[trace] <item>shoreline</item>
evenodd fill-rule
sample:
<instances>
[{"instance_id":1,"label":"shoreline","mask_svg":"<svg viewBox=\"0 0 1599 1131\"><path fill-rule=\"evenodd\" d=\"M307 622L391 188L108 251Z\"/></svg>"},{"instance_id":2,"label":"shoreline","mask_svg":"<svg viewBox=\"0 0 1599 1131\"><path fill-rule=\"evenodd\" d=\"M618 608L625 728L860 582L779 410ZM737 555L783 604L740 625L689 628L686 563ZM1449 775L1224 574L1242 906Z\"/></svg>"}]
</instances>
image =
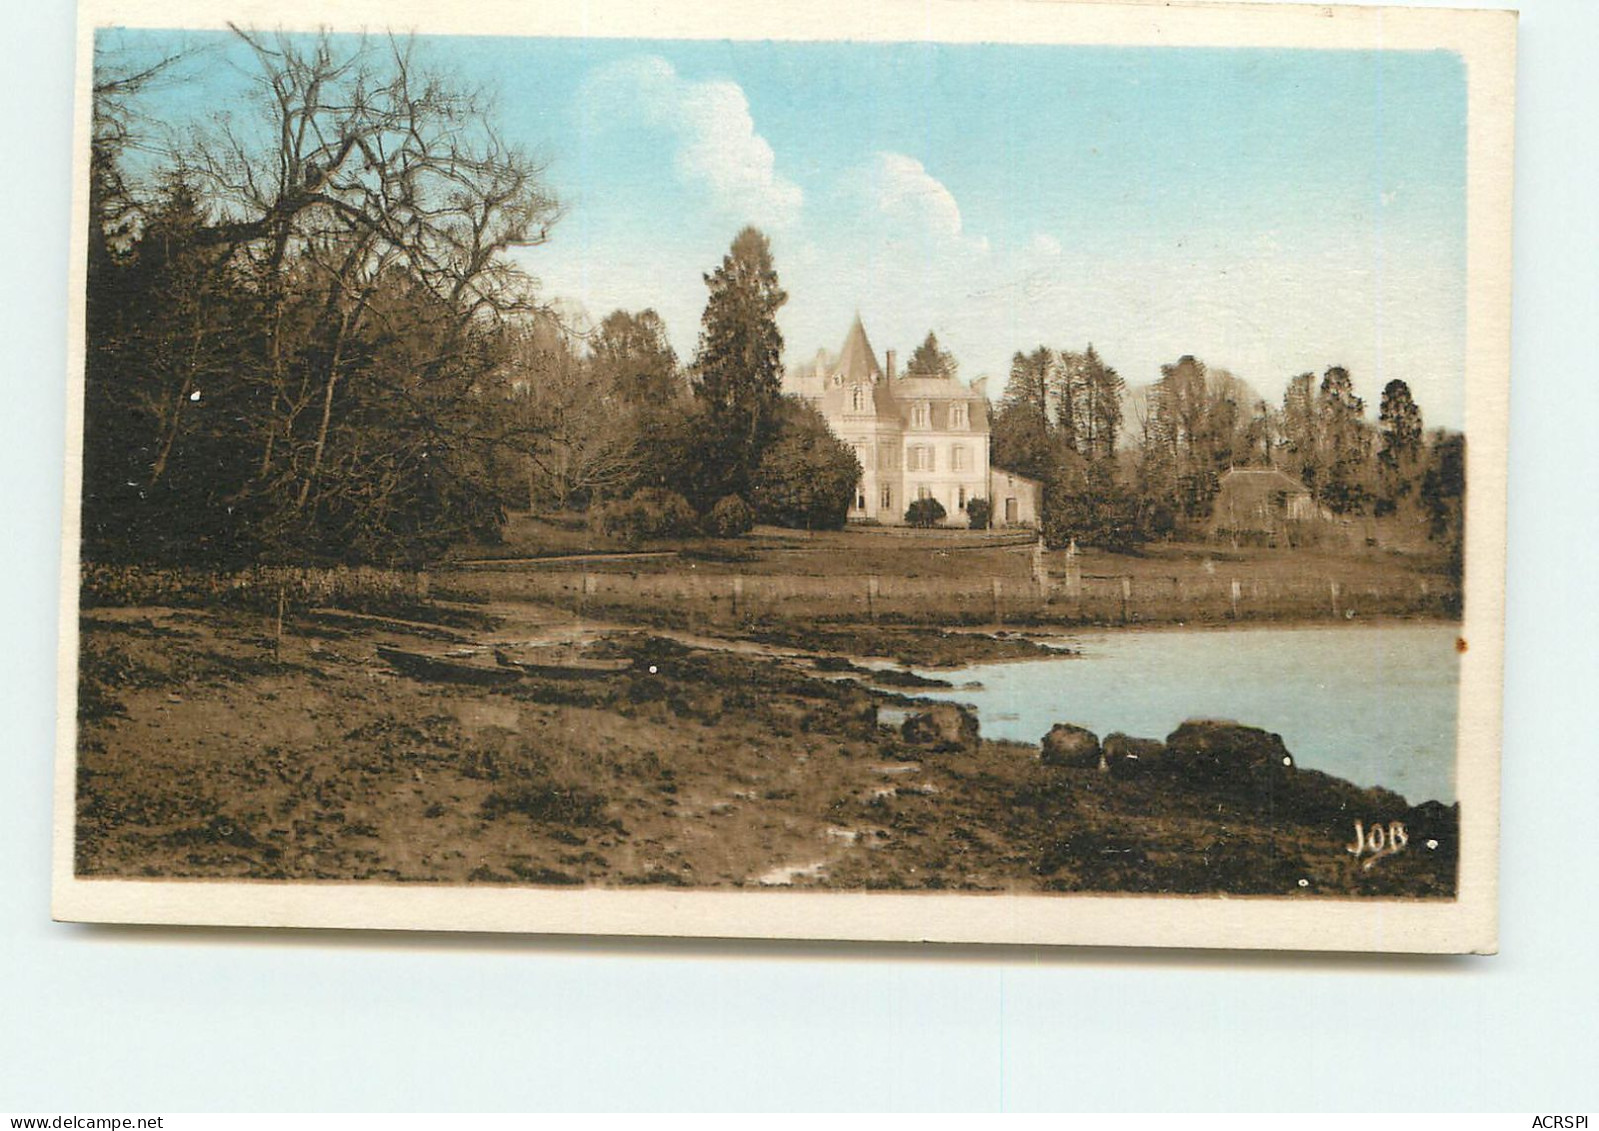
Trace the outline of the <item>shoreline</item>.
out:
<instances>
[{"instance_id":1,"label":"shoreline","mask_svg":"<svg viewBox=\"0 0 1599 1131\"><path fill-rule=\"evenodd\" d=\"M697 634L703 638L736 641L778 636L792 641L807 640L818 642L806 647L818 653L837 655L858 664L869 665L887 660L916 671L940 672L993 663L1056 659L1078 655L1075 644L1083 639L1200 632L1217 634L1319 630L1352 631L1420 624L1461 627L1462 621L1455 617L1414 614L1318 620L1306 618L1258 619L1236 622L1172 622L1071 626L1037 625L1014 627L1003 625L925 626L839 623L807 629L796 626L771 627L743 632L722 632L708 628ZM933 638L943 643L948 658L910 663L881 652L853 652L826 648L820 643L829 636L840 637L860 632L883 637ZM980 642L1035 648L1030 654L996 655L989 644ZM962 643L971 644L963 653Z\"/></svg>"},{"instance_id":2,"label":"shoreline","mask_svg":"<svg viewBox=\"0 0 1599 1131\"><path fill-rule=\"evenodd\" d=\"M137 612L85 622L80 685L78 860L80 875L729 888L787 886L842 890L1070 891L1388 898L1453 894L1453 856L1418 852L1363 870L1345 850L1354 815L1452 828L1452 808L1420 806L1307 769L1261 794L1255 782L1120 775L1095 766L1041 763L1038 745L981 737L978 720L909 688L873 687L869 672L819 670L812 658L702 649L633 628L597 636L603 653L632 659L630 671L591 680L524 679L505 688L473 688L398 675L375 655L375 644L443 648L395 629L292 618L276 656L256 614L176 608L157 618ZM955 722L885 725L879 711Z\"/></svg>"}]
</instances>

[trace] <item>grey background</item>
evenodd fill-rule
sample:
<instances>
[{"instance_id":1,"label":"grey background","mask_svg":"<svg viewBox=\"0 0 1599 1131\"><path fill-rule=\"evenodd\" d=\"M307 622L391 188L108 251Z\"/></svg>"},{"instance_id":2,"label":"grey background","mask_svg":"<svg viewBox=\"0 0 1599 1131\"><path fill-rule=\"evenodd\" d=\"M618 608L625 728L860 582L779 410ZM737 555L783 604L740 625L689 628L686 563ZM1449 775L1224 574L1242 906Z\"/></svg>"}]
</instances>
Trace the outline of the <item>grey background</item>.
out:
<instances>
[{"instance_id":1,"label":"grey background","mask_svg":"<svg viewBox=\"0 0 1599 1131\"><path fill-rule=\"evenodd\" d=\"M86 928L49 922L48 890L70 161L73 5L50 0L9 6L1 106L7 157L0 179L5 289L0 318L6 370L5 513L0 829L0 1112L247 1110L522 1110L604 1108L1500 1109L1569 1111L1595 1108L1596 821L1595 668L1594 428L1599 420L1595 129L1598 11L1581 0L1526 0L1522 15L1517 146L1515 319L1500 957L1450 960L751 944L550 941L509 938Z\"/></svg>"}]
</instances>

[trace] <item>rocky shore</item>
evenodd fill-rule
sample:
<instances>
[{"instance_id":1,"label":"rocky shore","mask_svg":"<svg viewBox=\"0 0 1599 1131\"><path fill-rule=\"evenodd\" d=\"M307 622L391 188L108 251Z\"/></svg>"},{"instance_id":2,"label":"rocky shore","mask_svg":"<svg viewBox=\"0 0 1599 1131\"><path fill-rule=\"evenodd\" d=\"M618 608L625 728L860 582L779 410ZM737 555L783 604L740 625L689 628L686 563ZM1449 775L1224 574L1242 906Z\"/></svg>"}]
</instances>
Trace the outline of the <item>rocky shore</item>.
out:
<instances>
[{"instance_id":1,"label":"rocky shore","mask_svg":"<svg viewBox=\"0 0 1599 1131\"><path fill-rule=\"evenodd\" d=\"M892 688L860 665L695 647L646 633L612 632L586 644L588 654L630 661L595 679L525 678L503 687L474 687L407 676L382 660L375 646L439 647L396 626L295 622L280 644L263 639L258 618L203 610L127 609L85 618L80 686L78 871L86 875L499 884L1135 893L1452 898L1455 891L1458 812L1299 768L1279 737L1234 722L1193 720L1162 739L1093 734L1064 720L1036 745L987 740L969 710L916 698L916 685Z\"/></svg>"}]
</instances>

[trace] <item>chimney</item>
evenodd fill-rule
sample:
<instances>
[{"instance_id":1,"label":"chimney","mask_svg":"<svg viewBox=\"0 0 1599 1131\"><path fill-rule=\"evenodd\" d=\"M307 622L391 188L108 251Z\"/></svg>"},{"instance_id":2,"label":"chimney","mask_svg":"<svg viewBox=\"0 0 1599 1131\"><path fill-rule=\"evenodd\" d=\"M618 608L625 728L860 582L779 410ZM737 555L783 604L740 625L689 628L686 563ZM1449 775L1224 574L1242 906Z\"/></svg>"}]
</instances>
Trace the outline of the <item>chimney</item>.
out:
<instances>
[{"instance_id":1,"label":"chimney","mask_svg":"<svg viewBox=\"0 0 1599 1131\"><path fill-rule=\"evenodd\" d=\"M890 349L885 351L885 362L887 379L891 381L895 378L896 356L895 350Z\"/></svg>"}]
</instances>

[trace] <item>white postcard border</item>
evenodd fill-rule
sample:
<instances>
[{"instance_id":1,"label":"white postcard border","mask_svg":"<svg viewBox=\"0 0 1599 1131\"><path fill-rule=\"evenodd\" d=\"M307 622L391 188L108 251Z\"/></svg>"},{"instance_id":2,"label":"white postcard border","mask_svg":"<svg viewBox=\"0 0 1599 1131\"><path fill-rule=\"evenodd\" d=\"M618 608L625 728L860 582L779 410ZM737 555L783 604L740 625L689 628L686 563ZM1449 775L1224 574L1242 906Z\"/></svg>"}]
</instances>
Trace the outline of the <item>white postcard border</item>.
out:
<instances>
[{"instance_id":1,"label":"white postcard border","mask_svg":"<svg viewBox=\"0 0 1599 1131\"><path fill-rule=\"evenodd\" d=\"M1514 12L1244 4L1120 4L994 0L977 5L956 0L826 0L788 5L742 1L690 6L626 0L534 7L500 1L442 9L416 0L355 0L330 12L304 0L219 4L190 0L86 0L80 3L70 304L53 862L53 916L63 921L624 935L1460 953L1494 953L1496 945L1506 510L1515 20ZM101 880L74 875L79 563L89 116L93 34L100 27L222 28L229 22L267 27L414 30L420 33L659 39L907 40L1455 51L1466 62L1468 95L1466 424L1469 484L1457 771L1462 818L1458 899L1450 901L1071 895L986 895L513 889L390 884Z\"/></svg>"}]
</instances>

